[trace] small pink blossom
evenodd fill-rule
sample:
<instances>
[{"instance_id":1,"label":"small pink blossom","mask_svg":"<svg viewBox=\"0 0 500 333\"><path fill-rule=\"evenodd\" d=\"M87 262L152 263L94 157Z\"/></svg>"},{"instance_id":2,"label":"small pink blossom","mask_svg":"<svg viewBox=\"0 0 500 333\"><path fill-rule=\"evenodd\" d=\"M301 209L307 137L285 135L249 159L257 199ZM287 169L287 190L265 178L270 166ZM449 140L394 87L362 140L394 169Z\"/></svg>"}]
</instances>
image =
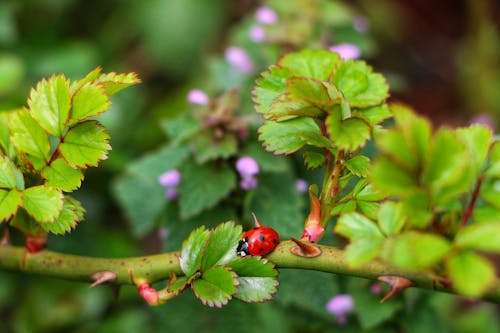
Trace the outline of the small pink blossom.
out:
<instances>
[{"instance_id":1,"label":"small pink blossom","mask_svg":"<svg viewBox=\"0 0 500 333\"><path fill-rule=\"evenodd\" d=\"M181 175L179 171L174 169L173 170L169 170L160 175L158 178L159 183L163 186L168 187L174 187L178 185L180 183L181 179Z\"/></svg>"},{"instance_id":2,"label":"small pink blossom","mask_svg":"<svg viewBox=\"0 0 500 333\"><path fill-rule=\"evenodd\" d=\"M179 196L178 194L177 187L167 187L165 192L165 196L171 201L175 201L178 200Z\"/></svg>"},{"instance_id":3,"label":"small pink blossom","mask_svg":"<svg viewBox=\"0 0 500 333\"><path fill-rule=\"evenodd\" d=\"M250 58L246 51L241 48L237 47L228 47L225 52L225 58L228 63L240 71L244 73L249 73L253 71L255 67L253 62Z\"/></svg>"},{"instance_id":4,"label":"small pink blossom","mask_svg":"<svg viewBox=\"0 0 500 333\"><path fill-rule=\"evenodd\" d=\"M484 113L477 115L470 120L469 124L471 125L475 124L485 126L489 128L493 131L494 131L494 124L495 122L492 116L488 114Z\"/></svg>"},{"instance_id":5,"label":"small pink blossom","mask_svg":"<svg viewBox=\"0 0 500 333\"><path fill-rule=\"evenodd\" d=\"M263 6L257 9L255 13L255 17L258 22L262 24L273 24L277 22L278 21L278 17L275 11L269 7Z\"/></svg>"},{"instance_id":6,"label":"small pink blossom","mask_svg":"<svg viewBox=\"0 0 500 333\"><path fill-rule=\"evenodd\" d=\"M308 185L307 182L303 179L297 179L295 183L296 189L300 194L306 193L308 189Z\"/></svg>"},{"instance_id":7,"label":"small pink blossom","mask_svg":"<svg viewBox=\"0 0 500 333\"><path fill-rule=\"evenodd\" d=\"M340 44L332 46L328 49L332 52L338 53L339 55L343 60L356 59L360 58L361 54L361 52L357 46L350 44L344 43L346 44Z\"/></svg>"},{"instance_id":8,"label":"small pink blossom","mask_svg":"<svg viewBox=\"0 0 500 333\"><path fill-rule=\"evenodd\" d=\"M256 178L253 176L246 176L248 177L243 177L240 182L240 186L243 190L247 190L246 191L251 189L256 188L258 183Z\"/></svg>"},{"instance_id":9,"label":"small pink blossom","mask_svg":"<svg viewBox=\"0 0 500 333\"><path fill-rule=\"evenodd\" d=\"M337 321L340 325L345 325L347 322L347 315L353 311L354 307L354 301L352 297L348 294L342 294L334 297L330 299L326 306L326 310L334 316Z\"/></svg>"},{"instance_id":10,"label":"small pink blossom","mask_svg":"<svg viewBox=\"0 0 500 333\"><path fill-rule=\"evenodd\" d=\"M250 39L255 42L258 43L265 41L266 37L266 33L264 28L260 25L253 25L250 30Z\"/></svg>"},{"instance_id":11,"label":"small pink blossom","mask_svg":"<svg viewBox=\"0 0 500 333\"><path fill-rule=\"evenodd\" d=\"M373 283L371 286L370 290L373 295L379 295L383 292L383 288L381 284L379 283Z\"/></svg>"},{"instance_id":12,"label":"small pink blossom","mask_svg":"<svg viewBox=\"0 0 500 333\"><path fill-rule=\"evenodd\" d=\"M187 98L188 102L192 104L207 105L209 102L209 98L202 90L196 89L192 89L194 90L190 90L187 96Z\"/></svg>"},{"instance_id":13,"label":"small pink blossom","mask_svg":"<svg viewBox=\"0 0 500 333\"><path fill-rule=\"evenodd\" d=\"M257 163L253 158L248 156L246 156L239 158L236 162L236 169L240 175L244 178L249 176L253 176L259 173L260 169Z\"/></svg>"}]
</instances>

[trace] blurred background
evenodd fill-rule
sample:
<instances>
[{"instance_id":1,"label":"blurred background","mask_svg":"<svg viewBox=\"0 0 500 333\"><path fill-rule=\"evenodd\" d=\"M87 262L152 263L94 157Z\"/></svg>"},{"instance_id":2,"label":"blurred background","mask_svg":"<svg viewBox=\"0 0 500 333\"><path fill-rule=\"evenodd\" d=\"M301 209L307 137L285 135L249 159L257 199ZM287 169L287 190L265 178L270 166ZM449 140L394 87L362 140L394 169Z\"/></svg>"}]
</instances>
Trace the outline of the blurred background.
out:
<instances>
[{"instance_id":1,"label":"blurred background","mask_svg":"<svg viewBox=\"0 0 500 333\"><path fill-rule=\"evenodd\" d=\"M134 213L135 208L123 192L134 189L123 184L128 167L174 139L169 131L169 121L197 109L197 103L185 98L192 89L199 89L213 100L233 88L239 89L239 99L235 113L254 118L250 92L257 75L286 52L307 47L335 48L348 45L357 52L351 57L364 59L387 78L391 87L391 100L403 101L429 117L437 125L459 126L478 121L497 129L500 113L500 2L493 0L407 0L350 1L322 0L257 1L253 0L107 0L0 0L0 111L6 111L25 105L30 89L37 81L54 73L64 73L72 79L78 79L99 65L105 71L136 71L144 83L114 96L112 110L100 116L111 134L112 153L100 168L88 170L83 187L75 194L87 210L86 219L70 236L49 237L49 249L82 255L116 257L134 256L177 249L188 231L210 219L212 224L231 218L248 219L248 212L240 212L246 204L231 203L232 210L208 210L202 215L176 220L175 207L160 202L162 212L146 223ZM116 299L116 291L106 287L87 289L87 285L0 271L0 332L155 332L159 331L250 332L475 332L500 333L500 307L448 295L410 289L382 306L378 302L384 287L364 280L313 272L283 270L280 274L280 289L275 301L262 304L245 304L236 300L222 310L205 307L189 292L161 307L149 308L137 295L133 287L123 287ZM313 182L316 176L307 172L292 158L282 175L277 168L268 182L274 185L298 178ZM290 219L299 222L287 227L290 233L300 232L300 222L306 215L306 198L301 193L285 194L279 200L292 202L294 207ZM337 295L349 295L353 302L344 319L327 304ZM249 140L254 139L259 117L249 125Z\"/></svg>"}]
</instances>

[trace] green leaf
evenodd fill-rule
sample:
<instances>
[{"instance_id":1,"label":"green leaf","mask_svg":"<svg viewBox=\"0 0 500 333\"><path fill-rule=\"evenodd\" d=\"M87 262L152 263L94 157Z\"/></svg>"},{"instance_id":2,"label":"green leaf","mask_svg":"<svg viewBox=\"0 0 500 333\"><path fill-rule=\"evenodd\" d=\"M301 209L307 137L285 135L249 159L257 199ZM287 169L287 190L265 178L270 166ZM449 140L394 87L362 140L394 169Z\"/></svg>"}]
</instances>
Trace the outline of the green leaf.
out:
<instances>
[{"instance_id":1,"label":"green leaf","mask_svg":"<svg viewBox=\"0 0 500 333\"><path fill-rule=\"evenodd\" d=\"M380 156L373 164L370 176L371 176L371 180L376 188L390 195L407 196L417 189L417 181L409 171L394 163L387 157Z\"/></svg>"},{"instance_id":2,"label":"green leaf","mask_svg":"<svg viewBox=\"0 0 500 333\"><path fill-rule=\"evenodd\" d=\"M9 129L9 119L12 112L0 112L0 151L3 150L4 154L10 157L12 157L13 149L10 136L11 135Z\"/></svg>"},{"instance_id":3,"label":"green leaf","mask_svg":"<svg viewBox=\"0 0 500 333\"><path fill-rule=\"evenodd\" d=\"M86 84L76 91L73 97L70 118L71 116L71 124L74 124L82 120L99 115L109 109L111 105L109 98L103 86L94 84Z\"/></svg>"},{"instance_id":4,"label":"green leaf","mask_svg":"<svg viewBox=\"0 0 500 333\"><path fill-rule=\"evenodd\" d=\"M200 269L205 247L209 237L210 237L210 231L203 226L202 226L192 231L188 238L184 241L182 245L181 254L179 260L180 266L182 270L187 277L190 277L194 274Z\"/></svg>"},{"instance_id":5,"label":"green leaf","mask_svg":"<svg viewBox=\"0 0 500 333\"><path fill-rule=\"evenodd\" d=\"M369 169L371 165L370 163L370 159L367 157L363 155L357 155L352 158L345 161L345 166L350 172L359 177L366 177L368 174Z\"/></svg>"},{"instance_id":6,"label":"green leaf","mask_svg":"<svg viewBox=\"0 0 500 333\"><path fill-rule=\"evenodd\" d=\"M380 201L386 198L387 197L365 179L361 179L363 180L358 181L353 192L357 200L370 201Z\"/></svg>"},{"instance_id":7,"label":"green leaf","mask_svg":"<svg viewBox=\"0 0 500 333\"><path fill-rule=\"evenodd\" d=\"M341 62L334 74L333 82L342 92L344 96L349 102L352 107L368 107L380 104L389 96L389 90L388 85L385 79L381 74L373 73L372 68L362 61L356 61L350 60L345 62Z\"/></svg>"},{"instance_id":8,"label":"green leaf","mask_svg":"<svg viewBox=\"0 0 500 333\"><path fill-rule=\"evenodd\" d=\"M46 236L47 232L42 228L40 224L27 214L25 210L20 209L14 217L10 222L9 225L19 230L26 235L37 237L42 236Z\"/></svg>"},{"instance_id":9,"label":"green leaf","mask_svg":"<svg viewBox=\"0 0 500 333\"><path fill-rule=\"evenodd\" d=\"M430 207L431 203L428 192L421 190L411 192L402 202L404 214L407 218L407 224L414 228L423 229L427 228L432 221L433 217L433 212Z\"/></svg>"},{"instance_id":10,"label":"green leaf","mask_svg":"<svg viewBox=\"0 0 500 333\"><path fill-rule=\"evenodd\" d=\"M191 144L193 144L196 152L195 157L197 162L201 164L209 160L214 160L219 158L226 159L237 153L238 147L238 142L235 136L228 134L219 140L214 138L214 134L210 131L203 131L205 132L199 133L189 140Z\"/></svg>"},{"instance_id":11,"label":"green leaf","mask_svg":"<svg viewBox=\"0 0 500 333\"><path fill-rule=\"evenodd\" d=\"M138 77L136 73L132 72L128 73L120 73L111 72L109 73L105 73L100 75L94 82L97 83L101 83L105 88L108 95L110 96L128 87L141 83L141 81Z\"/></svg>"},{"instance_id":12,"label":"green leaf","mask_svg":"<svg viewBox=\"0 0 500 333\"><path fill-rule=\"evenodd\" d=\"M436 134L432 143L431 149L424 168L423 175L423 181L430 186L433 190L437 190L451 184L454 184L464 170L464 165L469 163L470 159L467 155L464 145L460 142L452 130L441 128Z\"/></svg>"},{"instance_id":13,"label":"green leaf","mask_svg":"<svg viewBox=\"0 0 500 333\"><path fill-rule=\"evenodd\" d=\"M312 151L306 150L303 155L305 164L308 169L316 169L321 167L325 164L326 160L326 158L324 154L313 151Z\"/></svg>"},{"instance_id":14,"label":"green leaf","mask_svg":"<svg viewBox=\"0 0 500 333\"><path fill-rule=\"evenodd\" d=\"M298 52L290 53L286 55L277 62L279 66L286 68L296 76L310 78L320 81L328 81L330 78L332 73L338 65L342 63L338 54L325 50L318 50L306 49Z\"/></svg>"},{"instance_id":15,"label":"green leaf","mask_svg":"<svg viewBox=\"0 0 500 333\"><path fill-rule=\"evenodd\" d=\"M85 210L79 201L73 198L68 195L65 195L63 208L58 218L52 223L47 223L41 224L42 228L46 231L55 234L62 235L69 232L74 229L75 229L77 225L83 218Z\"/></svg>"},{"instance_id":16,"label":"green leaf","mask_svg":"<svg viewBox=\"0 0 500 333\"><path fill-rule=\"evenodd\" d=\"M46 162L49 158L49 153L50 147L49 138L47 134L30 115L25 109L22 109L10 114L9 129L11 133L11 137L12 143L16 148L24 153L29 154L38 159Z\"/></svg>"},{"instance_id":17,"label":"green leaf","mask_svg":"<svg viewBox=\"0 0 500 333\"><path fill-rule=\"evenodd\" d=\"M386 201L380 207L378 214L378 223L381 230L386 236L389 236L397 234L401 231L405 223L406 216L405 218L403 207L401 203Z\"/></svg>"},{"instance_id":18,"label":"green leaf","mask_svg":"<svg viewBox=\"0 0 500 333\"><path fill-rule=\"evenodd\" d=\"M335 232L351 240L360 239L381 239L384 237L375 223L364 216L355 212L346 214L342 215L338 220L334 228Z\"/></svg>"},{"instance_id":19,"label":"green leaf","mask_svg":"<svg viewBox=\"0 0 500 333\"><path fill-rule=\"evenodd\" d=\"M71 98L69 84L69 80L62 74L57 76L53 76L47 80L43 80L37 84L36 88L32 90L28 101L29 111L33 118L49 133L57 137L62 137L69 115L71 103Z\"/></svg>"},{"instance_id":20,"label":"green leaf","mask_svg":"<svg viewBox=\"0 0 500 333\"><path fill-rule=\"evenodd\" d=\"M419 167L422 162L418 160L418 155L414 153L410 143L403 132L397 129L384 131L379 133L375 138L376 143L379 150L392 161L396 164L406 169L411 172L417 172Z\"/></svg>"},{"instance_id":21,"label":"green leaf","mask_svg":"<svg viewBox=\"0 0 500 333\"><path fill-rule=\"evenodd\" d=\"M212 307L221 307L227 304L228 302L236 292L237 281L236 276L229 268L222 266L217 266L211 268L203 273L201 278L195 280L192 284L192 288L197 298L201 300L203 304Z\"/></svg>"},{"instance_id":22,"label":"green leaf","mask_svg":"<svg viewBox=\"0 0 500 333\"><path fill-rule=\"evenodd\" d=\"M82 122L71 128L65 136L63 143L60 144L59 149L62 156L70 166L78 168L84 168L88 166L97 166L99 161L107 158L108 151L112 148L111 147L108 142L109 136L104 127L98 122L94 120L91 120Z\"/></svg>"},{"instance_id":23,"label":"green leaf","mask_svg":"<svg viewBox=\"0 0 500 333\"><path fill-rule=\"evenodd\" d=\"M298 118L282 122L266 121L259 129L259 140L263 142L263 144L267 151L273 152L276 154L290 154L295 152L303 147L307 144L321 148L329 148L330 146L328 139L321 135L320 129L313 119L309 118Z\"/></svg>"},{"instance_id":24,"label":"green leaf","mask_svg":"<svg viewBox=\"0 0 500 333\"><path fill-rule=\"evenodd\" d=\"M371 130L369 125L362 119L353 117L342 120L340 112L333 112L328 115L326 119L326 125L328 133L334 145L343 150L353 151L363 146L371 137Z\"/></svg>"},{"instance_id":25,"label":"green leaf","mask_svg":"<svg viewBox=\"0 0 500 333\"><path fill-rule=\"evenodd\" d=\"M487 205L483 206L475 207L473 211L473 219L474 223L479 223L498 222L500 219L500 211L498 208L490 206L491 205Z\"/></svg>"},{"instance_id":26,"label":"green leaf","mask_svg":"<svg viewBox=\"0 0 500 333\"><path fill-rule=\"evenodd\" d=\"M483 251L500 253L500 223L496 221L485 223L468 225L459 230L455 238L455 245L461 248L468 249L473 249Z\"/></svg>"},{"instance_id":27,"label":"green leaf","mask_svg":"<svg viewBox=\"0 0 500 333\"><path fill-rule=\"evenodd\" d=\"M201 271L205 271L211 267L217 265L223 265L235 259L236 257L236 246L242 235L242 226L235 226L234 221L223 223L218 225L212 232L205 249L202 261Z\"/></svg>"},{"instance_id":28,"label":"green leaf","mask_svg":"<svg viewBox=\"0 0 500 333\"><path fill-rule=\"evenodd\" d=\"M267 71L262 73L262 77L256 81L256 85L252 92L253 98L255 105L256 111L264 115L266 119L269 117L268 111L271 110L271 105L285 92L286 82L288 78L292 77L293 74L285 68L272 65Z\"/></svg>"},{"instance_id":29,"label":"green leaf","mask_svg":"<svg viewBox=\"0 0 500 333\"><path fill-rule=\"evenodd\" d=\"M24 187L24 180L21 172L11 160L6 156L0 156L0 188L5 188L12 189L16 188L22 190Z\"/></svg>"},{"instance_id":30,"label":"green leaf","mask_svg":"<svg viewBox=\"0 0 500 333\"><path fill-rule=\"evenodd\" d=\"M199 121L189 114L184 113L180 116L174 119L167 119L160 124L164 131L169 137L171 141L172 145L178 145L199 131L202 127Z\"/></svg>"},{"instance_id":31,"label":"green leaf","mask_svg":"<svg viewBox=\"0 0 500 333\"><path fill-rule=\"evenodd\" d=\"M419 116L410 108L401 104L391 104L390 109L393 114L398 128L403 134L405 139L404 140L408 147L409 152L406 153L414 156L415 164L412 164L414 170L419 170L422 168L422 164L428 157L428 153L431 141L432 129L431 123L426 118ZM393 151L393 156L405 153L403 150Z\"/></svg>"},{"instance_id":32,"label":"green leaf","mask_svg":"<svg viewBox=\"0 0 500 333\"><path fill-rule=\"evenodd\" d=\"M168 292L179 294L185 290L189 285L191 281L188 277L184 276L182 277L176 277L174 281L169 281L169 283L167 287Z\"/></svg>"},{"instance_id":33,"label":"green leaf","mask_svg":"<svg viewBox=\"0 0 500 333\"><path fill-rule=\"evenodd\" d=\"M45 178L46 181L45 184L56 188L66 192L70 192L80 187L81 183L83 179L83 173L81 169L76 169L69 166L62 158L58 158L49 165L42 169L41 175Z\"/></svg>"},{"instance_id":34,"label":"green leaf","mask_svg":"<svg viewBox=\"0 0 500 333\"><path fill-rule=\"evenodd\" d=\"M274 265L265 259L254 257L246 257L234 261L228 264L237 275L239 283L237 287L237 292L234 297L246 302L263 302L272 299L277 290L279 283L277 279L278 272L274 267Z\"/></svg>"},{"instance_id":35,"label":"green leaf","mask_svg":"<svg viewBox=\"0 0 500 333\"><path fill-rule=\"evenodd\" d=\"M497 179L495 181L483 183L480 189L480 197L488 203L497 209L500 210L500 183Z\"/></svg>"},{"instance_id":36,"label":"green leaf","mask_svg":"<svg viewBox=\"0 0 500 333\"><path fill-rule=\"evenodd\" d=\"M494 266L489 261L477 254L470 252L460 252L448 260L447 260L446 265L447 271L452 281L453 288L460 294L470 297L479 297L485 293L493 284L496 275Z\"/></svg>"},{"instance_id":37,"label":"green leaf","mask_svg":"<svg viewBox=\"0 0 500 333\"><path fill-rule=\"evenodd\" d=\"M391 113L387 104L383 104L367 108L357 109L356 108L352 110L352 116L363 119L373 127L374 126L379 124L383 121L392 117L392 113Z\"/></svg>"},{"instance_id":38,"label":"green leaf","mask_svg":"<svg viewBox=\"0 0 500 333\"><path fill-rule=\"evenodd\" d=\"M382 238L375 238L371 237L369 238L356 238L350 242L345 251L347 260L350 266L359 266L369 262L378 256L382 247Z\"/></svg>"},{"instance_id":39,"label":"green leaf","mask_svg":"<svg viewBox=\"0 0 500 333\"><path fill-rule=\"evenodd\" d=\"M365 216L371 219L376 219L380 204L381 203L370 201L365 201L359 200L356 202L359 209Z\"/></svg>"},{"instance_id":40,"label":"green leaf","mask_svg":"<svg viewBox=\"0 0 500 333\"><path fill-rule=\"evenodd\" d=\"M385 242L382 257L387 261L398 267L410 269L418 269L429 268L443 260L451 248L450 243L443 237L436 234L416 232L417 231L410 231L394 236L394 238Z\"/></svg>"},{"instance_id":41,"label":"green leaf","mask_svg":"<svg viewBox=\"0 0 500 333\"><path fill-rule=\"evenodd\" d=\"M28 188L22 192L23 199L24 201L23 206L27 213L39 223L52 223L60 214L63 207L63 194L57 189L44 185L40 185Z\"/></svg>"},{"instance_id":42,"label":"green leaf","mask_svg":"<svg viewBox=\"0 0 500 333\"><path fill-rule=\"evenodd\" d=\"M192 161L185 163L180 169L182 176L182 180L178 187L178 191L180 196L180 215L183 220L195 216L204 210L214 206L229 195L231 191L236 187L236 177L235 173L230 167L213 163L199 165Z\"/></svg>"},{"instance_id":43,"label":"green leaf","mask_svg":"<svg viewBox=\"0 0 500 333\"><path fill-rule=\"evenodd\" d=\"M485 162L488 154L489 149L492 139L492 131L488 128L483 126L477 125L473 125L466 128L461 128L456 130L456 133L459 139L464 143L468 150L469 156L471 160L474 167L474 172L476 176L482 171Z\"/></svg>"},{"instance_id":44,"label":"green leaf","mask_svg":"<svg viewBox=\"0 0 500 333\"><path fill-rule=\"evenodd\" d=\"M309 78L301 77L292 77L287 80L286 91L292 99L305 101L316 106L328 106L340 103L342 96L335 86L328 82L323 82Z\"/></svg>"},{"instance_id":45,"label":"green leaf","mask_svg":"<svg viewBox=\"0 0 500 333\"><path fill-rule=\"evenodd\" d=\"M321 118L324 112L320 107L316 106L305 100L298 99L289 94L284 94L279 96L271 106L266 115L267 120L280 121L284 121L300 117Z\"/></svg>"},{"instance_id":46,"label":"green leaf","mask_svg":"<svg viewBox=\"0 0 500 333\"><path fill-rule=\"evenodd\" d=\"M22 197L20 192L14 189L10 190L6 190L0 189L0 223L8 220L15 215L22 203Z\"/></svg>"},{"instance_id":47,"label":"green leaf","mask_svg":"<svg viewBox=\"0 0 500 333\"><path fill-rule=\"evenodd\" d=\"M98 78L101 73L102 69L101 66L97 67L86 75L85 77L79 80L71 82L71 92L73 93L82 87L86 84L92 82Z\"/></svg>"}]
</instances>

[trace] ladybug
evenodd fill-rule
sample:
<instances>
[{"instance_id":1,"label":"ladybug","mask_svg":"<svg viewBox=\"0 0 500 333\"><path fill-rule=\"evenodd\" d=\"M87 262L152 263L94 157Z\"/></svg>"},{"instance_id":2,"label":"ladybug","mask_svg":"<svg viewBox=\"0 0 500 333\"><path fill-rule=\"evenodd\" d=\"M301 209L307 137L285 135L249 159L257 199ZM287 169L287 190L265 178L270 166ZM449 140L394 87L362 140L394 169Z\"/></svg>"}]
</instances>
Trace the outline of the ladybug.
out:
<instances>
[{"instance_id":1,"label":"ladybug","mask_svg":"<svg viewBox=\"0 0 500 333\"><path fill-rule=\"evenodd\" d=\"M243 234L242 238L239 242L236 251L237 255L243 257L247 255L264 255L269 253L275 249L279 242L279 236L277 232L273 229L267 226L261 226L255 215L252 212L256 227L247 231Z\"/></svg>"}]
</instances>

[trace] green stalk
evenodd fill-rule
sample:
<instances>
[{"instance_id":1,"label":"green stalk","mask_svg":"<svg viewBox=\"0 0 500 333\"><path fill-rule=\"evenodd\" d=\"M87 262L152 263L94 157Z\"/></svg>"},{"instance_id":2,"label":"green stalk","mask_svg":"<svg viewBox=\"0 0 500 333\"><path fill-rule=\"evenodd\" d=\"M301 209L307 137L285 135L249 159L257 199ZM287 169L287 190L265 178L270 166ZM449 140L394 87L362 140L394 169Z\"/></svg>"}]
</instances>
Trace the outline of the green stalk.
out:
<instances>
[{"instance_id":1,"label":"green stalk","mask_svg":"<svg viewBox=\"0 0 500 333\"><path fill-rule=\"evenodd\" d=\"M98 272L109 271L116 274L116 279L111 283L119 285L124 284L131 284L136 285L145 281L152 283L169 279L172 273L182 275L179 263L179 252L173 252L149 256L126 258L95 258L63 254L46 250L33 254L27 254L26 249L22 247L8 246L0 246L0 269L63 279L94 283L93 275ZM296 244L290 241L283 241L278 246L267 258L279 268L312 270L376 280L380 276L393 275L410 279L419 288L455 293L448 284L444 283L445 279L429 271L421 271L407 270L395 268L379 261L375 261L359 267L348 266L344 251L333 247L317 245L323 253L319 256L314 258L306 258L295 255L290 251ZM481 299L500 303L500 278L496 278L494 285Z\"/></svg>"}]
</instances>

